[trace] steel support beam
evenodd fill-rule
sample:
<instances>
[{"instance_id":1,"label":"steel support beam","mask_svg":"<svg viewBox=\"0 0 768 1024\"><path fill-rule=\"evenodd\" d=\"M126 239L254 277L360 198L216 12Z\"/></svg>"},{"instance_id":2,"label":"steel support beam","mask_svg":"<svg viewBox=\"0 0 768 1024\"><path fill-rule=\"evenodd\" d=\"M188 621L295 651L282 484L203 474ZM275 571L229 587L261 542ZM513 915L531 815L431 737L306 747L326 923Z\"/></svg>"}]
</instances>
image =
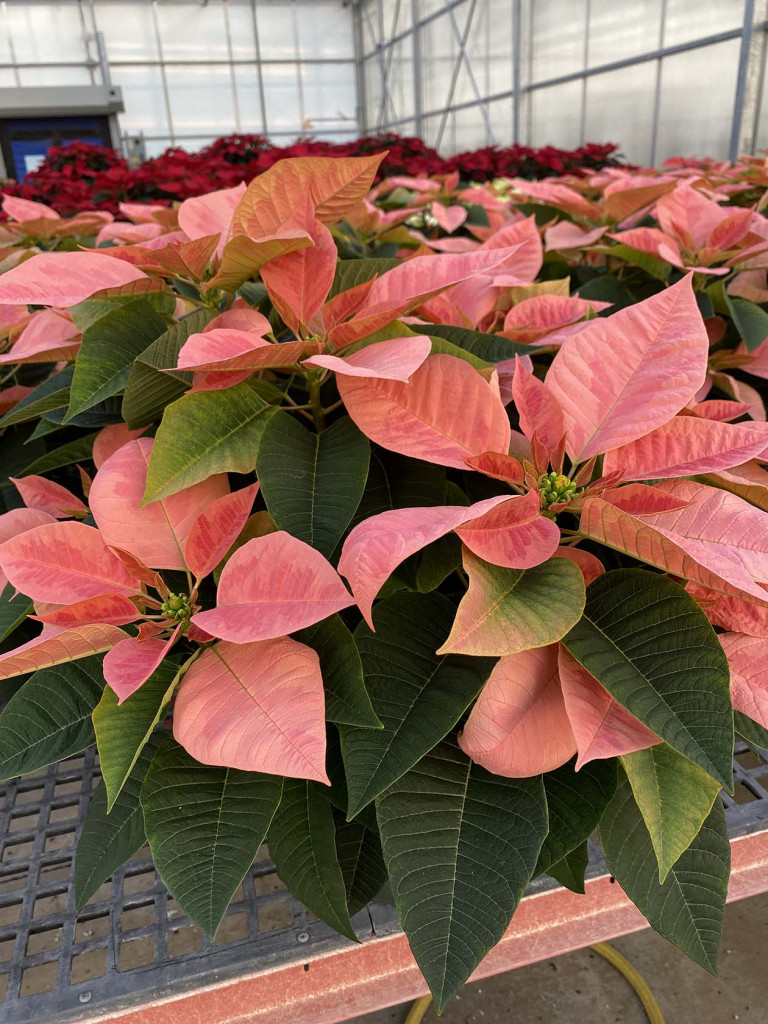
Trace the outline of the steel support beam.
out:
<instances>
[{"instance_id":1,"label":"steel support beam","mask_svg":"<svg viewBox=\"0 0 768 1024\"><path fill-rule=\"evenodd\" d=\"M161 996L155 1001L137 1008L85 1018L89 1024L178 1024L185 1021L207 1024L333 1024L424 995L428 991L403 934L398 932L302 961L278 965L181 994ZM587 881L585 896L557 887L524 897L506 934L472 976L477 980L647 928L647 922L608 874ZM768 832L760 832L731 841L732 864L728 895L731 902L768 891Z\"/></svg>"}]
</instances>

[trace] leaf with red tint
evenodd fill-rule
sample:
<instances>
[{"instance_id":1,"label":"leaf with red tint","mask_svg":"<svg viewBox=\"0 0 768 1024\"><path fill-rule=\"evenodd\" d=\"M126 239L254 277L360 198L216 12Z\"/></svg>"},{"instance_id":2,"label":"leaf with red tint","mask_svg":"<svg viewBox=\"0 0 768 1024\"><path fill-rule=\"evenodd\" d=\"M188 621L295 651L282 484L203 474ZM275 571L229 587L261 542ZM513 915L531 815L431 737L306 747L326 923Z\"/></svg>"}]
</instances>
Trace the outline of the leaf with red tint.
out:
<instances>
[{"instance_id":1,"label":"leaf with red tint","mask_svg":"<svg viewBox=\"0 0 768 1024\"><path fill-rule=\"evenodd\" d=\"M437 223L446 233L450 234L457 230L464 223L467 218L468 212L466 208L460 205L446 206L439 202L433 202L430 208L430 212L432 216Z\"/></svg>"},{"instance_id":2,"label":"leaf with red tint","mask_svg":"<svg viewBox=\"0 0 768 1024\"><path fill-rule=\"evenodd\" d=\"M481 246L479 252L486 252L509 247L515 249L499 268L510 272L518 282L533 282L541 269L543 261L543 251L541 238L534 215L523 219L510 221L489 237Z\"/></svg>"},{"instance_id":3,"label":"leaf with red tint","mask_svg":"<svg viewBox=\"0 0 768 1024\"><path fill-rule=\"evenodd\" d=\"M719 636L731 669L731 694L734 710L745 714L765 728L768 728L768 638L751 636L738 633L727 633Z\"/></svg>"},{"instance_id":4,"label":"leaf with red tint","mask_svg":"<svg viewBox=\"0 0 768 1024\"><path fill-rule=\"evenodd\" d=\"M633 481L691 476L732 468L758 456L768 445L768 426L761 424L734 424L691 416L677 416L650 433L607 454L604 460L605 474L620 471L623 480Z\"/></svg>"},{"instance_id":5,"label":"leaf with red tint","mask_svg":"<svg viewBox=\"0 0 768 1024\"><path fill-rule=\"evenodd\" d=\"M765 599L766 591L757 580L765 577L768 581L768 544L765 527L765 514L734 495L685 480L658 485L669 494L689 502L684 508L665 512L631 514L596 496L585 500L579 530L589 537L672 574L726 594L732 594L734 589L761 600Z\"/></svg>"},{"instance_id":6,"label":"leaf with red tint","mask_svg":"<svg viewBox=\"0 0 768 1024\"><path fill-rule=\"evenodd\" d=\"M338 256L336 245L328 228L319 221L309 219L308 232L315 245L276 258L261 268L261 278L275 308L285 323L294 333L298 334L300 325L306 328L313 324L333 284Z\"/></svg>"},{"instance_id":7,"label":"leaf with red tint","mask_svg":"<svg viewBox=\"0 0 768 1024\"><path fill-rule=\"evenodd\" d=\"M456 255L420 256L408 260L390 270L375 280L364 303L352 320L334 327L327 335L332 347L341 348L373 333L403 314L415 309L425 301L450 287L501 265L517 251L516 247Z\"/></svg>"},{"instance_id":8,"label":"leaf with red tint","mask_svg":"<svg viewBox=\"0 0 768 1024\"><path fill-rule=\"evenodd\" d=\"M754 406L750 403L739 402L728 400L708 400L688 405L687 411L702 418L722 422L727 422L738 419L749 412Z\"/></svg>"},{"instance_id":9,"label":"leaf with red tint","mask_svg":"<svg viewBox=\"0 0 768 1024\"><path fill-rule=\"evenodd\" d=\"M107 651L126 637L124 631L115 626L106 624L90 624L63 631L56 627L44 626L43 632L36 638L15 649L0 655L0 679L5 679Z\"/></svg>"},{"instance_id":10,"label":"leaf with red tint","mask_svg":"<svg viewBox=\"0 0 768 1024\"><path fill-rule=\"evenodd\" d=\"M125 594L111 593L66 605L56 610L32 617L45 624L66 629L83 624L106 623L118 626L128 624L136 620L140 614L135 604Z\"/></svg>"},{"instance_id":11,"label":"leaf with red tint","mask_svg":"<svg viewBox=\"0 0 768 1024\"><path fill-rule=\"evenodd\" d=\"M460 746L470 758L494 774L515 778L531 777L554 769L568 761L576 751L576 744L567 715L558 677L558 645L552 645L500 658L480 694L459 739Z\"/></svg>"},{"instance_id":12,"label":"leaf with red tint","mask_svg":"<svg viewBox=\"0 0 768 1024\"><path fill-rule=\"evenodd\" d=\"M655 182L649 179L645 179L642 183L633 186L628 182L618 182L608 185L604 192L603 205L608 216L615 221L623 221L652 203L668 192L674 189L676 184L674 180L665 179Z\"/></svg>"},{"instance_id":13,"label":"leaf with red tint","mask_svg":"<svg viewBox=\"0 0 768 1024\"><path fill-rule=\"evenodd\" d=\"M690 502L650 485L639 483L634 483L616 488L609 488L601 493L600 497L616 507L635 515L650 516L663 512L673 511L687 507Z\"/></svg>"},{"instance_id":14,"label":"leaf with red tint","mask_svg":"<svg viewBox=\"0 0 768 1024\"><path fill-rule=\"evenodd\" d=\"M468 467L494 479L498 479L510 484L520 484L523 480L523 473L522 466L519 461L510 455L506 455L498 452L488 451L475 456L466 457L465 462Z\"/></svg>"},{"instance_id":15,"label":"leaf with red tint","mask_svg":"<svg viewBox=\"0 0 768 1024\"><path fill-rule=\"evenodd\" d=\"M466 457L492 450L506 454L510 441L509 421L502 402L489 383L469 363L449 355L430 355L407 383L389 380L362 379L339 375L336 383L349 414L361 431L376 443L389 450L440 465L464 469ZM448 395L458 396L456 401L445 401Z\"/></svg>"},{"instance_id":16,"label":"leaf with red tint","mask_svg":"<svg viewBox=\"0 0 768 1024\"><path fill-rule=\"evenodd\" d=\"M104 679L115 693L120 704L129 697L145 683L157 668L175 641L181 628L179 623L170 639L164 640L155 638L143 640L131 637L122 640L108 652L104 659L103 666Z\"/></svg>"},{"instance_id":17,"label":"leaf with red tint","mask_svg":"<svg viewBox=\"0 0 768 1024\"><path fill-rule=\"evenodd\" d=\"M221 254L221 262L218 271L205 285L206 291L216 287L232 293L273 260L303 250L312 244L312 239L306 231L298 229L287 229L255 239L239 234L227 241Z\"/></svg>"},{"instance_id":18,"label":"leaf with red tint","mask_svg":"<svg viewBox=\"0 0 768 1024\"><path fill-rule=\"evenodd\" d=\"M551 181L532 181L516 178L512 180L516 191L522 194L568 213L593 219L599 219L601 215L600 207L588 200L578 192L566 185Z\"/></svg>"},{"instance_id":19,"label":"leaf with red tint","mask_svg":"<svg viewBox=\"0 0 768 1024\"><path fill-rule=\"evenodd\" d=\"M351 605L354 601L330 563L311 546L282 531L248 541L234 553L224 567L219 582L216 609L196 613L192 621L211 635L240 644L280 637L313 624Z\"/></svg>"},{"instance_id":20,"label":"leaf with red tint","mask_svg":"<svg viewBox=\"0 0 768 1024\"><path fill-rule=\"evenodd\" d=\"M283 343L274 343L253 333L235 329L223 328L191 336L180 350L177 369L204 370L210 372L230 373L234 371L248 371L280 366L292 366L308 354L319 351L321 344L309 341L290 341Z\"/></svg>"},{"instance_id":21,"label":"leaf with red tint","mask_svg":"<svg viewBox=\"0 0 768 1024\"><path fill-rule=\"evenodd\" d=\"M394 570L405 558L472 519L482 515L498 504L510 500L507 496L497 496L469 506L442 506L392 509L368 518L354 527L345 541L338 565L339 573L347 579L363 616L370 627L374 628L371 613L372 606L378 592Z\"/></svg>"},{"instance_id":22,"label":"leaf with red tint","mask_svg":"<svg viewBox=\"0 0 768 1024\"><path fill-rule=\"evenodd\" d=\"M106 546L98 530L79 522L67 521L42 525L13 537L0 546L0 567L14 587L33 600L61 604L66 604L114 592L131 595L138 591L137 584L118 559Z\"/></svg>"},{"instance_id":23,"label":"leaf with red tint","mask_svg":"<svg viewBox=\"0 0 768 1024\"><path fill-rule=\"evenodd\" d=\"M239 184L233 188L220 190L184 200L179 208L178 214L179 224L189 239L193 240L206 237L213 234L219 236L218 250L219 255L229 235L233 215L245 191L245 184Z\"/></svg>"},{"instance_id":24,"label":"leaf with red tint","mask_svg":"<svg viewBox=\"0 0 768 1024\"><path fill-rule=\"evenodd\" d=\"M535 377L516 354L515 359L515 370L512 385L512 394L520 419L520 427L529 439L536 435L548 452L554 451L566 432L563 414L548 389L545 383Z\"/></svg>"},{"instance_id":25,"label":"leaf with red tint","mask_svg":"<svg viewBox=\"0 0 768 1024\"><path fill-rule=\"evenodd\" d=\"M564 296L549 294L542 294L524 300L511 307L505 316L503 335L513 340L526 343L538 342L551 333L585 318L592 312L598 312L611 307L611 303L585 300L575 296Z\"/></svg>"},{"instance_id":26,"label":"leaf with red tint","mask_svg":"<svg viewBox=\"0 0 768 1024\"><path fill-rule=\"evenodd\" d=\"M490 563L508 568L527 569L547 561L557 550L560 540L560 530L554 521L541 515L541 503L538 491L532 489L524 496L515 496L489 510L477 519L472 520L457 528L456 532L466 546L476 555Z\"/></svg>"},{"instance_id":27,"label":"leaf with red tint","mask_svg":"<svg viewBox=\"0 0 768 1024\"><path fill-rule=\"evenodd\" d=\"M109 425L100 430L94 441L91 457L97 469L113 454L121 447L142 434L148 427L144 427L134 430L129 429L125 423L118 423Z\"/></svg>"},{"instance_id":28,"label":"leaf with red tint","mask_svg":"<svg viewBox=\"0 0 768 1024\"><path fill-rule=\"evenodd\" d=\"M203 578L216 567L240 534L248 518L259 487L258 483L235 492L222 496L201 512L190 530L185 547L185 558L187 565L196 578Z\"/></svg>"},{"instance_id":29,"label":"leaf with red tint","mask_svg":"<svg viewBox=\"0 0 768 1024\"><path fill-rule=\"evenodd\" d=\"M174 712L174 737L198 762L328 783L325 767L326 742L324 692L318 656L311 648L288 638L241 644L222 642L203 652L186 673L178 692Z\"/></svg>"},{"instance_id":30,"label":"leaf with red tint","mask_svg":"<svg viewBox=\"0 0 768 1024\"><path fill-rule=\"evenodd\" d=\"M129 552L111 545L110 549L120 561L134 580L136 580L158 589L162 589L162 580L159 574L147 566L138 558Z\"/></svg>"},{"instance_id":31,"label":"leaf with red tint","mask_svg":"<svg viewBox=\"0 0 768 1024\"><path fill-rule=\"evenodd\" d=\"M591 322L584 329L564 341L547 373L546 386L552 401L562 409L567 432L569 453L574 461L582 461L634 441L670 420L692 400L705 381L708 352L708 339L689 278L683 280L652 297L621 310L609 317Z\"/></svg>"},{"instance_id":32,"label":"leaf with red tint","mask_svg":"<svg viewBox=\"0 0 768 1024\"><path fill-rule=\"evenodd\" d=\"M561 546L555 551L553 556L567 559L575 563L582 572L586 587L606 571L602 562L594 555L580 548L569 546Z\"/></svg>"},{"instance_id":33,"label":"leaf with red tint","mask_svg":"<svg viewBox=\"0 0 768 1024\"><path fill-rule=\"evenodd\" d=\"M621 706L561 644L559 654L559 670L562 692L568 717L577 743L578 753L576 770L593 760L604 759L634 752L660 743L661 739Z\"/></svg>"},{"instance_id":34,"label":"leaf with red tint","mask_svg":"<svg viewBox=\"0 0 768 1024\"><path fill-rule=\"evenodd\" d=\"M757 636L768 637L768 593L764 601L750 601L746 597L730 596L706 588L694 583L688 583L685 588L702 609L711 623L725 630Z\"/></svg>"},{"instance_id":35,"label":"leaf with red tint","mask_svg":"<svg viewBox=\"0 0 768 1024\"><path fill-rule=\"evenodd\" d=\"M545 252L583 248L593 245L605 234L606 228L602 227L591 229L584 229L570 221L560 221L545 230Z\"/></svg>"},{"instance_id":36,"label":"leaf with red tint","mask_svg":"<svg viewBox=\"0 0 768 1024\"><path fill-rule=\"evenodd\" d=\"M252 180L238 206L233 219L233 230L255 238L274 230L289 219L308 193L315 208L315 215L320 221L333 223L341 219L365 197L370 189L384 153L379 154L358 158L303 157L280 161Z\"/></svg>"},{"instance_id":37,"label":"leaf with red tint","mask_svg":"<svg viewBox=\"0 0 768 1024\"><path fill-rule=\"evenodd\" d=\"M92 251L67 252L40 253L4 273L0 282L0 304L19 303L63 307L72 306L90 297L100 290L119 287L140 280L146 280L146 274L131 265Z\"/></svg>"},{"instance_id":38,"label":"leaf with red tint","mask_svg":"<svg viewBox=\"0 0 768 1024\"><path fill-rule=\"evenodd\" d=\"M390 339L371 344L345 357L320 354L304 360L304 365L329 369L339 374L356 377L401 381L407 383L412 375L425 361L430 354L432 345L431 339L426 334L407 337Z\"/></svg>"},{"instance_id":39,"label":"leaf with red tint","mask_svg":"<svg viewBox=\"0 0 768 1024\"><path fill-rule=\"evenodd\" d=\"M79 348L81 339L80 332L67 312L52 309L38 311L23 330L11 350L0 355L0 364L50 362L73 359Z\"/></svg>"},{"instance_id":40,"label":"leaf with red tint","mask_svg":"<svg viewBox=\"0 0 768 1024\"><path fill-rule=\"evenodd\" d=\"M55 522L54 516L36 509L20 508L14 508L0 516L0 547L6 541L20 534L39 526ZM0 568L0 593L5 586L8 580Z\"/></svg>"},{"instance_id":41,"label":"leaf with red tint","mask_svg":"<svg viewBox=\"0 0 768 1024\"><path fill-rule=\"evenodd\" d=\"M127 443L105 461L95 476L90 495L91 511L106 545L126 550L153 569L184 569L184 547L196 519L211 503L230 491L226 474L218 474L166 498L141 506L146 485L148 464L154 441L149 438L140 438Z\"/></svg>"},{"instance_id":42,"label":"leaf with red tint","mask_svg":"<svg viewBox=\"0 0 768 1024\"><path fill-rule=\"evenodd\" d=\"M689 252L696 252L707 244L711 233L729 216L729 212L694 188L689 185L680 183L674 191L661 197L656 206L655 215L662 230L673 237Z\"/></svg>"},{"instance_id":43,"label":"leaf with red tint","mask_svg":"<svg viewBox=\"0 0 768 1024\"><path fill-rule=\"evenodd\" d=\"M88 508L80 499L63 486L41 476L31 475L21 478L9 477L9 481L13 483L28 508L41 510L56 518L63 518L88 514Z\"/></svg>"},{"instance_id":44,"label":"leaf with red tint","mask_svg":"<svg viewBox=\"0 0 768 1024\"><path fill-rule=\"evenodd\" d=\"M2 209L13 221L20 222L41 219L47 219L56 221L60 220L60 215L50 207L40 202L36 202L9 195L3 195Z\"/></svg>"}]
</instances>

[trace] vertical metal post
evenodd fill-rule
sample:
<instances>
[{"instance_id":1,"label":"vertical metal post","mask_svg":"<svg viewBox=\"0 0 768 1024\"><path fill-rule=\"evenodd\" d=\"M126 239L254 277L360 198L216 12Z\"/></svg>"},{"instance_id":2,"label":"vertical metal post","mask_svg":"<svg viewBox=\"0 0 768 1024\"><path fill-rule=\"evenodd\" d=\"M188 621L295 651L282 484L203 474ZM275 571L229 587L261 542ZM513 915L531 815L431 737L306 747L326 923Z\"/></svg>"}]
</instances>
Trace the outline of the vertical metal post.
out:
<instances>
[{"instance_id":1,"label":"vertical metal post","mask_svg":"<svg viewBox=\"0 0 768 1024\"><path fill-rule=\"evenodd\" d=\"M353 42L355 58L356 103L358 134L364 137L368 132L368 119L366 85L366 71L364 57L364 43L362 23L361 4L364 0L353 0L351 7L353 35Z\"/></svg>"},{"instance_id":2,"label":"vertical metal post","mask_svg":"<svg viewBox=\"0 0 768 1024\"><path fill-rule=\"evenodd\" d=\"M529 84L533 77L534 30L535 21L534 18L534 6L535 0L528 0L528 46L527 63L529 79ZM526 145L531 146L533 114L533 90L527 89L527 118Z\"/></svg>"},{"instance_id":3,"label":"vertical metal post","mask_svg":"<svg viewBox=\"0 0 768 1024\"><path fill-rule=\"evenodd\" d=\"M93 16L93 4L91 0L90 7L92 26L90 33L87 27L84 9L82 0L78 0L78 12L86 57L91 85L95 84L95 76L90 45L91 37L96 31ZM101 70L103 77L104 69L102 64ZM107 84L105 79L102 84Z\"/></svg>"},{"instance_id":4,"label":"vertical metal post","mask_svg":"<svg viewBox=\"0 0 768 1024\"><path fill-rule=\"evenodd\" d=\"M471 0L463 34L458 38L459 50L453 71L445 105L435 143L435 149L440 147L453 99L460 69L462 64L464 51L471 27L477 0Z\"/></svg>"},{"instance_id":5,"label":"vertical metal post","mask_svg":"<svg viewBox=\"0 0 768 1024\"><path fill-rule=\"evenodd\" d=\"M16 86L20 87L22 84L17 59L13 38L8 26L7 37L10 56L13 67L14 77ZM3 20L7 20L7 5L6 0L0 0L0 12L3 16Z\"/></svg>"},{"instance_id":6,"label":"vertical metal post","mask_svg":"<svg viewBox=\"0 0 768 1024\"><path fill-rule=\"evenodd\" d=\"M742 32L733 115L728 158L735 161L739 154L740 141L745 99L755 6L755 0L745 0Z\"/></svg>"},{"instance_id":7,"label":"vertical metal post","mask_svg":"<svg viewBox=\"0 0 768 1024\"><path fill-rule=\"evenodd\" d=\"M413 91L414 131L419 138L423 137L423 90L421 34L420 19L421 13L419 0L412 0L412 49L413 71Z\"/></svg>"},{"instance_id":8,"label":"vertical metal post","mask_svg":"<svg viewBox=\"0 0 768 1024\"><path fill-rule=\"evenodd\" d=\"M659 58L656 62L656 69L652 123L651 147L650 152L650 166L654 167L656 163L662 83L662 68L663 58ZM666 26L667 4L669 0L662 0L661 4L658 43L658 49L662 50L664 46Z\"/></svg>"},{"instance_id":9,"label":"vertical metal post","mask_svg":"<svg viewBox=\"0 0 768 1024\"><path fill-rule=\"evenodd\" d=\"M521 70L522 50L521 40L522 26L522 0L513 0L513 52L512 56L513 64L513 104L512 143L517 144L520 140L520 129L521 125L520 116L522 74Z\"/></svg>"},{"instance_id":10,"label":"vertical metal post","mask_svg":"<svg viewBox=\"0 0 768 1024\"><path fill-rule=\"evenodd\" d=\"M297 88L298 92L299 108L299 119L301 126L301 131L303 134L307 121L304 101L303 78L302 64L300 62L300 48L297 13L296 0L292 0L291 10L292 14L293 37L294 45L294 57L296 61Z\"/></svg>"},{"instance_id":11,"label":"vertical metal post","mask_svg":"<svg viewBox=\"0 0 768 1024\"><path fill-rule=\"evenodd\" d=\"M238 133L242 128L240 114L239 101L234 61L234 55L229 14L229 0L223 0L223 13L225 28L227 51L230 64L229 65L231 86L233 98L233 105L235 120L235 128Z\"/></svg>"},{"instance_id":12,"label":"vertical metal post","mask_svg":"<svg viewBox=\"0 0 768 1024\"><path fill-rule=\"evenodd\" d=\"M584 145L586 141L586 114L587 102L588 80L587 72L589 64L589 45L591 14L591 0L586 0L585 7L583 62L585 75L582 80L581 101L580 126L580 144Z\"/></svg>"},{"instance_id":13,"label":"vertical metal post","mask_svg":"<svg viewBox=\"0 0 768 1024\"><path fill-rule=\"evenodd\" d=\"M160 73L167 118L170 142L175 145L175 136L173 120L164 57L157 13L157 0L152 0L151 5L153 25L158 52Z\"/></svg>"},{"instance_id":14,"label":"vertical metal post","mask_svg":"<svg viewBox=\"0 0 768 1024\"><path fill-rule=\"evenodd\" d=\"M262 130L264 135L268 136L268 126L266 109L265 94L262 70L262 62L258 24L257 8L256 6L257 0L251 0L252 25L253 29L259 94L260 108L262 120Z\"/></svg>"}]
</instances>

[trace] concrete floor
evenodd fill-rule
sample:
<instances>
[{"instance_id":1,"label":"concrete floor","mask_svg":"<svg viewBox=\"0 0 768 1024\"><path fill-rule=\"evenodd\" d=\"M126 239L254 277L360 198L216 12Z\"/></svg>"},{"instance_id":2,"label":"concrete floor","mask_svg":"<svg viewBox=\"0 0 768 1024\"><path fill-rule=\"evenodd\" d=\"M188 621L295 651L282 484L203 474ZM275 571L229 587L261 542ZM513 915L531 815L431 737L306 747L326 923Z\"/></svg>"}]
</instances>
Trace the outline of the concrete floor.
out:
<instances>
[{"instance_id":1,"label":"concrete floor","mask_svg":"<svg viewBox=\"0 0 768 1024\"><path fill-rule=\"evenodd\" d=\"M768 971L765 964L768 947L768 893L728 906L720 960L720 976L717 980L692 963L666 941L649 930L612 941L644 977L657 999L666 1024L726 1024L735 1020L745 1024L765 1024L768 1020ZM423 1024L619 1024L648 1024L644 1010L623 976L600 957L586 949L468 985L439 1016L430 1007ZM410 1004L359 1017L347 1024L403 1024Z\"/></svg>"}]
</instances>

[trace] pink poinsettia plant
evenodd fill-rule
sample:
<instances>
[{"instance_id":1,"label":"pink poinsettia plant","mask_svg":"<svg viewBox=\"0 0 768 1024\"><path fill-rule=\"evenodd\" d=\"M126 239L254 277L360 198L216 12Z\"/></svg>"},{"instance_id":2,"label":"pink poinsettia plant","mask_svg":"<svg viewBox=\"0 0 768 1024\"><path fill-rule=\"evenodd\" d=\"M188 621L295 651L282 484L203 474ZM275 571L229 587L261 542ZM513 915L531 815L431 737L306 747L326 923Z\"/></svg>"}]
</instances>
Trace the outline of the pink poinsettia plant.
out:
<instances>
[{"instance_id":1,"label":"pink poinsettia plant","mask_svg":"<svg viewBox=\"0 0 768 1024\"><path fill-rule=\"evenodd\" d=\"M768 179L754 162L637 171L613 168L557 181L470 184L454 174L375 180L381 157L281 160L251 183L184 200L176 209L125 204L122 220L104 221L93 246L60 252L28 247L0 277L4 440L8 453L0 528L2 600L0 674L11 695L0 722L0 761L5 777L31 771L97 742L104 785L91 804L75 876L81 902L147 839L160 874L186 913L212 935L265 836L282 878L297 898L348 938L357 937L354 916L388 879L414 954L441 1008L502 936L529 881L542 872L583 892L587 840L597 828L610 871L654 927L713 971L727 886L729 846L719 789L731 789L734 733L753 745L768 745L768 431L760 382L768 376L768 235L761 196ZM141 804L146 828L120 845L97 842ZM54 218L11 199L8 216L31 226ZM709 876L705 897L694 879L703 864Z\"/></svg>"}]
</instances>

